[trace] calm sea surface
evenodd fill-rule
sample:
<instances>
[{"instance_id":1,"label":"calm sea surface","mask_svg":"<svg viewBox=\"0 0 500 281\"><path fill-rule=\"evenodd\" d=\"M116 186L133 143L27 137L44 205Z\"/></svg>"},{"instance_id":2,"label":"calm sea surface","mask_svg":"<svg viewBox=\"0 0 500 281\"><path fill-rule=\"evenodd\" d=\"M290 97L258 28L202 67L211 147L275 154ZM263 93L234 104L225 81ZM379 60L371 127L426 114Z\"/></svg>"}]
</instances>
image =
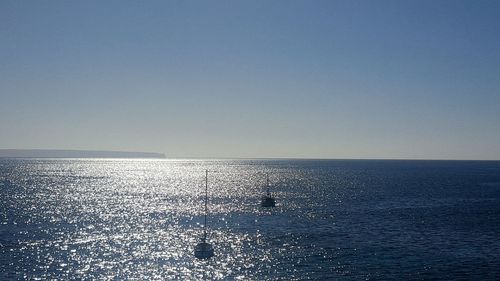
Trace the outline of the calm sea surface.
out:
<instances>
[{"instance_id":1,"label":"calm sea surface","mask_svg":"<svg viewBox=\"0 0 500 281\"><path fill-rule=\"evenodd\" d=\"M422 280L433 279L500 280L500 162L460 161L268 160L200 160L0 159L0 280L21 279L141 279L313 280ZM216 256L207 262L194 259L193 249L202 234L204 177L205 168L209 170L209 237L215 248ZM259 207L259 197L264 193L265 173L269 173L278 206L272 210Z\"/></svg>"}]
</instances>

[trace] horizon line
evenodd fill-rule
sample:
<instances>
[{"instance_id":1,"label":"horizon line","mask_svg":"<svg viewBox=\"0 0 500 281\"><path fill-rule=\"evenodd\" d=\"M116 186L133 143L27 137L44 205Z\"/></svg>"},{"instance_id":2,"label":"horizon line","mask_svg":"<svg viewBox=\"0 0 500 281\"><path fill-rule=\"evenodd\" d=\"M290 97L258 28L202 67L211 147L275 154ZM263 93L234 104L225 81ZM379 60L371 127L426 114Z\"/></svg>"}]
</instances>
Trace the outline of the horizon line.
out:
<instances>
[{"instance_id":1,"label":"horizon line","mask_svg":"<svg viewBox=\"0 0 500 281\"><path fill-rule=\"evenodd\" d=\"M93 159L153 159L176 160L180 160L184 159L189 160L340 160L368 160L391 161L500 161L500 159L472 159L450 158L421 158L399 157L383 157L379 158L347 157L290 157L286 156L260 157L243 157L211 156L167 156L167 153L160 152L142 151L108 150L65 149L48 149L38 148L22 149L0 148L0 158L43 159ZM122 155L108 155L99 157L94 155L78 157L72 156L66 156L62 155L58 156L5 156L1 155L2 150L4 152L27 152L31 151L36 152L54 152L83 153L87 152L91 154L100 153L106 154L107 153L124 154ZM137 153L137 157L127 157L127 153L130 156ZM143 154L142 157L138 154Z\"/></svg>"}]
</instances>

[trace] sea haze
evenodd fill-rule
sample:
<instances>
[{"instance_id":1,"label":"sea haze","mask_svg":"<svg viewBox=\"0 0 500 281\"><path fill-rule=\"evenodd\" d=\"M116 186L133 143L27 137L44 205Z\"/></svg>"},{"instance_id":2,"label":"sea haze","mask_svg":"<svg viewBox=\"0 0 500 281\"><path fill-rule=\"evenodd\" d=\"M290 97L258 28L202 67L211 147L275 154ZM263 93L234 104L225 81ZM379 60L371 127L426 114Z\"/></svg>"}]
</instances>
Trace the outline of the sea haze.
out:
<instances>
[{"instance_id":1,"label":"sea haze","mask_svg":"<svg viewBox=\"0 0 500 281\"><path fill-rule=\"evenodd\" d=\"M36 159L0 159L0 279L167 279L240 279L263 280L269 279L298 280L308 279L377 280L432 279L443 280L460 279L493 280L500 275L500 161L394 161L360 160L252 160ZM202 234L204 177L205 168L209 170L209 238L215 249L215 257L207 261L194 259L193 249ZM277 200L277 208L265 210L259 206L259 198L265 191L266 172L270 175L271 189Z\"/></svg>"}]
</instances>

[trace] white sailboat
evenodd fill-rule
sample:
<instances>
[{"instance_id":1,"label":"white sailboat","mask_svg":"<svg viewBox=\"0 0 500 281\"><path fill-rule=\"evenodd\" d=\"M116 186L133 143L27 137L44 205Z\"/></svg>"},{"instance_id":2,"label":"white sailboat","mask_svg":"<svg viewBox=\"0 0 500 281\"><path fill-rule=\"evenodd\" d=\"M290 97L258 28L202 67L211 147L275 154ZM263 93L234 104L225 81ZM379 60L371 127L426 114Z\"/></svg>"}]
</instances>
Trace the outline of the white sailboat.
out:
<instances>
[{"instance_id":1,"label":"white sailboat","mask_svg":"<svg viewBox=\"0 0 500 281\"><path fill-rule=\"evenodd\" d=\"M196 258L201 259L208 259L214 256L214 250L212 244L208 243L207 240L207 214L208 210L207 206L208 198L208 170L206 170L205 187L205 205L204 224L203 237L201 238L201 242L196 245L194 250L194 254Z\"/></svg>"}]
</instances>

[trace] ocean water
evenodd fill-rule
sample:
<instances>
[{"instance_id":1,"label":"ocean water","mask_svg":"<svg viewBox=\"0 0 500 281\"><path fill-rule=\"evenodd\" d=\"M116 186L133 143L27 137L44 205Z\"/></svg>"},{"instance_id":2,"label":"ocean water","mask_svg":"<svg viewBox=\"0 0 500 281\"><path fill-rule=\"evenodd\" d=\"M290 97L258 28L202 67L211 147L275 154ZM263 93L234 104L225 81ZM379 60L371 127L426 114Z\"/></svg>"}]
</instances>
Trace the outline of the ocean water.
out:
<instances>
[{"instance_id":1,"label":"ocean water","mask_svg":"<svg viewBox=\"0 0 500 281\"><path fill-rule=\"evenodd\" d=\"M23 279L35 280L56 279L119 280L123 279L152 280L410 280L500 280L500 161L391 161L357 160L136 160L72 159L1 159L0 164L0 280ZM209 169L209 238L215 248L216 256L206 262L194 259L193 248L202 236L204 176L205 169ZM277 208L266 209L259 206L259 198L265 191L266 172L270 174L271 188L277 199Z\"/></svg>"}]
</instances>

